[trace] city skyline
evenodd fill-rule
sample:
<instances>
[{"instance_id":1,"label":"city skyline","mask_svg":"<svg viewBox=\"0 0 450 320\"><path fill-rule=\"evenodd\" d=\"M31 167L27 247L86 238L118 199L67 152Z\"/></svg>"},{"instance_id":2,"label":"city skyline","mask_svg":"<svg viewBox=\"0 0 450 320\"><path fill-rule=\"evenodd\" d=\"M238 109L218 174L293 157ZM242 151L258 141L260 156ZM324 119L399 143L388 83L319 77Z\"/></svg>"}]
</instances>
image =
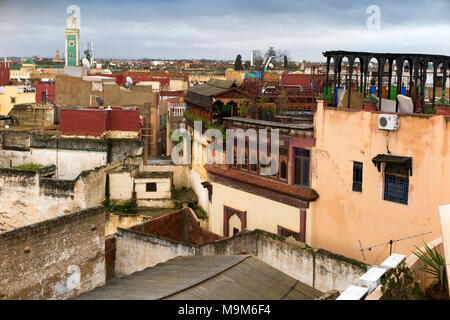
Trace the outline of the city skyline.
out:
<instances>
[{"instance_id":1,"label":"city skyline","mask_svg":"<svg viewBox=\"0 0 450 320\"><path fill-rule=\"evenodd\" d=\"M26 1L4 1L0 15L0 40L4 45L0 49L0 57L9 56L27 57L32 56L53 57L57 49L61 50L64 46L64 32L67 17L66 10L69 5L78 5L81 10L81 37L80 46L83 51L85 41L94 41L94 52L96 57L124 59L205 59L232 60L240 53L244 60L249 60L252 49L266 51L270 46L287 51L292 60L323 61L322 52L326 50L338 49L359 51L428 53L445 55L450 50L450 45L442 42L442 35L450 32L450 25L446 20L450 7L446 1L411 1L407 6L386 1L343 1L336 5L332 1L304 2L282 1L276 4L263 1L242 4L234 1L209 3L204 1L152 1L146 2L134 0L124 3L116 1L97 1L92 4L85 1L63 1L56 3L42 0L38 3ZM368 29L367 21L371 15L366 9L371 5L379 6L381 15L379 29Z\"/></svg>"}]
</instances>

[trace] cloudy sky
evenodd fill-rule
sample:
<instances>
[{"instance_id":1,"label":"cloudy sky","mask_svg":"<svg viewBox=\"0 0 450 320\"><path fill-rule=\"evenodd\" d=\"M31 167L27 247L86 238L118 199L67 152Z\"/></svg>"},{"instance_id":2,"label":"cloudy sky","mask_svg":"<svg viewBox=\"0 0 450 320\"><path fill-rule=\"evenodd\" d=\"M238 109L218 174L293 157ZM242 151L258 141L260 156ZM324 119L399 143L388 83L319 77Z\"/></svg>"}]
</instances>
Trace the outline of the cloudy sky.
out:
<instances>
[{"instance_id":1,"label":"cloudy sky","mask_svg":"<svg viewBox=\"0 0 450 320\"><path fill-rule=\"evenodd\" d=\"M386 52L406 52L450 55L450 0L417 0L401 1L379 0L315 0L311 1L295 0L258 0L252 1L226 0L176 0L118 1L114 0L92 1L0 0L0 56L31 56L52 57L57 49L64 49L64 32L67 16L66 9L70 4L78 5L81 10L81 45L83 50L85 41L94 41L94 56L118 58L167 58L174 59L187 58L234 59L239 53L248 61L252 49L266 51L269 46L288 51L290 58L297 61L306 60L321 61L323 50L344 50ZM370 4L380 7L380 29L367 28L367 21L373 13L366 13Z\"/></svg>"}]
</instances>

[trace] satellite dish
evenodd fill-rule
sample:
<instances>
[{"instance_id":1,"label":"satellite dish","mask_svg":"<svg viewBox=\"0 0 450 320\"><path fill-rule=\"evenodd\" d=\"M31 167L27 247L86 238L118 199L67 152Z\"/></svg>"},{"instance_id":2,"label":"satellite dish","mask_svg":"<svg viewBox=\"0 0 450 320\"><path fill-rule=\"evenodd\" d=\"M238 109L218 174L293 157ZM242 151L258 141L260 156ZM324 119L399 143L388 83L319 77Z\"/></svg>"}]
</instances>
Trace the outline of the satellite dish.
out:
<instances>
[{"instance_id":1,"label":"satellite dish","mask_svg":"<svg viewBox=\"0 0 450 320\"><path fill-rule=\"evenodd\" d=\"M104 102L103 101L100 97L96 97L96 100L99 106L103 106Z\"/></svg>"},{"instance_id":2,"label":"satellite dish","mask_svg":"<svg viewBox=\"0 0 450 320\"><path fill-rule=\"evenodd\" d=\"M269 63L269 67L272 68L274 68L274 65L271 63Z\"/></svg>"},{"instance_id":3,"label":"satellite dish","mask_svg":"<svg viewBox=\"0 0 450 320\"><path fill-rule=\"evenodd\" d=\"M19 83L22 83L21 79L17 79L18 84Z\"/></svg>"},{"instance_id":4,"label":"satellite dish","mask_svg":"<svg viewBox=\"0 0 450 320\"><path fill-rule=\"evenodd\" d=\"M91 65L91 64L87 58L83 58L82 61L83 66L88 69L90 69Z\"/></svg>"},{"instance_id":5,"label":"satellite dish","mask_svg":"<svg viewBox=\"0 0 450 320\"><path fill-rule=\"evenodd\" d=\"M109 69L105 69L104 72L104 74L112 74L112 73Z\"/></svg>"}]
</instances>

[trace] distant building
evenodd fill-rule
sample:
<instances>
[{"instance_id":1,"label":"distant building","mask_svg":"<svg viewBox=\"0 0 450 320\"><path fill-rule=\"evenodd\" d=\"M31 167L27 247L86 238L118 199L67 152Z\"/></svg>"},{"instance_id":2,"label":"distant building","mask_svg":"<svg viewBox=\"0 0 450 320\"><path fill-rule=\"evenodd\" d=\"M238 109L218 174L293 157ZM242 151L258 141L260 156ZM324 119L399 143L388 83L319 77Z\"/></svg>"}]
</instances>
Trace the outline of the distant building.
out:
<instances>
[{"instance_id":1,"label":"distant building","mask_svg":"<svg viewBox=\"0 0 450 320\"><path fill-rule=\"evenodd\" d=\"M5 86L9 85L10 79L10 72L9 63L5 61L6 62L0 62L0 86Z\"/></svg>"}]
</instances>

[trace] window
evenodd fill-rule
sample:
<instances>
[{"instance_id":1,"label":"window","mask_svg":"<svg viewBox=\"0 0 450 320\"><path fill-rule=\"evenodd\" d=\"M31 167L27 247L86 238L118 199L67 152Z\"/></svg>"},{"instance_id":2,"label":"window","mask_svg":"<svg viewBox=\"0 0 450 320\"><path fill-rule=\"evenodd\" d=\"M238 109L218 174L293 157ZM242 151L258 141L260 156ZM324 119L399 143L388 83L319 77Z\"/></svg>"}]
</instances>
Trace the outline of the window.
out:
<instances>
[{"instance_id":1,"label":"window","mask_svg":"<svg viewBox=\"0 0 450 320\"><path fill-rule=\"evenodd\" d=\"M70 46L73 47L74 45L74 41L70 41Z\"/></svg>"},{"instance_id":2,"label":"window","mask_svg":"<svg viewBox=\"0 0 450 320\"><path fill-rule=\"evenodd\" d=\"M363 168L363 164L360 162L355 162L357 161L353 162L353 183L352 190L356 192L362 192L362 186Z\"/></svg>"},{"instance_id":3,"label":"window","mask_svg":"<svg viewBox=\"0 0 450 320\"><path fill-rule=\"evenodd\" d=\"M287 166L285 161L282 161L280 167L280 178L283 179L287 179Z\"/></svg>"},{"instance_id":4,"label":"window","mask_svg":"<svg viewBox=\"0 0 450 320\"><path fill-rule=\"evenodd\" d=\"M156 192L157 190L156 183L146 183L146 192Z\"/></svg>"},{"instance_id":5,"label":"window","mask_svg":"<svg viewBox=\"0 0 450 320\"><path fill-rule=\"evenodd\" d=\"M384 200L398 203L407 205L408 203L409 181L409 177L407 169L401 167L391 163L387 163L385 167L384 184Z\"/></svg>"},{"instance_id":6,"label":"window","mask_svg":"<svg viewBox=\"0 0 450 320\"><path fill-rule=\"evenodd\" d=\"M16 98L15 97L11 97L11 103L15 103L16 102Z\"/></svg>"},{"instance_id":7,"label":"window","mask_svg":"<svg viewBox=\"0 0 450 320\"><path fill-rule=\"evenodd\" d=\"M306 187L309 187L310 161L310 150L298 148L294 148L294 184Z\"/></svg>"}]
</instances>

